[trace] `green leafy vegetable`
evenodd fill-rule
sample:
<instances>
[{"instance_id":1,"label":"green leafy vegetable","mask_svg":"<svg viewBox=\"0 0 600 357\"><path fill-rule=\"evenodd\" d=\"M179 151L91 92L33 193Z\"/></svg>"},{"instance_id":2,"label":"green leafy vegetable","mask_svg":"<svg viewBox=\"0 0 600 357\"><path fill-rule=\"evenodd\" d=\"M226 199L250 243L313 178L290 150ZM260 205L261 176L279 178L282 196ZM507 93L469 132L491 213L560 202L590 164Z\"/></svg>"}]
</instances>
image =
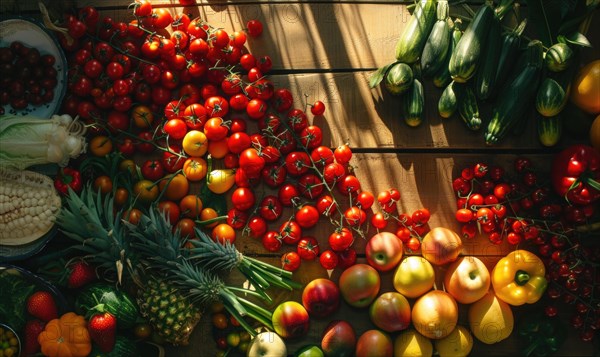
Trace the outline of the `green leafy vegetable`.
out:
<instances>
[{"instance_id":1,"label":"green leafy vegetable","mask_svg":"<svg viewBox=\"0 0 600 357\"><path fill-rule=\"evenodd\" d=\"M25 300L35 291L35 285L25 280L18 271L11 269L5 269L0 272L0 320L13 328L14 330L19 331L23 329L25 325L27 317Z\"/></svg>"}]
</instances>

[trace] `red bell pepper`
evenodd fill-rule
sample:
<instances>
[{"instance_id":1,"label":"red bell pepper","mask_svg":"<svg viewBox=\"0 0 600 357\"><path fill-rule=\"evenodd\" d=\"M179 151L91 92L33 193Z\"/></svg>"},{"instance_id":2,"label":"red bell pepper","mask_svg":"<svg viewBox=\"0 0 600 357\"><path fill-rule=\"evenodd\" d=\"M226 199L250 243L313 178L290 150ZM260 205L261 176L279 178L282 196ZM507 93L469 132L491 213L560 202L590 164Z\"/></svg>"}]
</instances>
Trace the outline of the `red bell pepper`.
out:
<instances>
[{"instance_id":1,"label":"red bell pepper","mask_svg":"<svg viewBox=\"0 0 600 357\"><path fill-rule=\"evenodd\" d=\"M65 167L60 170L57 176L54 181L54 187L61 195L66 196L68 195L69 187L76 193L80 193L82 189L82 181L80 172L77 170L69 167Z\"/></svg>"},{"instance_id":2,"label":"red bell pepper","mask_svg":"<svg viewBox=\"0 0 600 357\"><path fill-rule=\"evenodd\" d=\"M576 144L568 147L556 155L552 164L552 183L555 191L569 202L578 205L588 205L600 199L600 152L593 147L581 144Z\"/></svg>"}]
</instances>

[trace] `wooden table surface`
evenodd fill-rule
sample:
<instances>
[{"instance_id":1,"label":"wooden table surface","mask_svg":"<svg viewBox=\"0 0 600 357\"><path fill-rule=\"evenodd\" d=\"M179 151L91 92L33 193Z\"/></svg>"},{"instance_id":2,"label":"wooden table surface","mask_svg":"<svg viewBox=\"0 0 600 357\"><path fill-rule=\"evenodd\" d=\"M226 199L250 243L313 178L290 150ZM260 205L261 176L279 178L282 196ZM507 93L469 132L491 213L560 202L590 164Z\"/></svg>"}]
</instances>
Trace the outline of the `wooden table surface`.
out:
<instances>
[{"instance_id":1,"label":"wooden table surface","mask_svg":"<svg viewBox=\"0 0 600 357\"><path fill-rule=\"evenodd\" d=\"M548 165L551 156L568 143L587 139L566 138L555 148L545 148L539 142L532 122L521 135L509 137L497 146L485 147L482 132L469 132L457 116L445 120L437 114L437 99L442 91L425 80L426 99L424 123L417 128L409 128L401 119L399 101L380 88L369 89L368 79L375 69L394 61L395 44L410 15L406 5L392 0L327 2L314 0L250 1L197 1L197 5L181 7L173 0L153 1L153 7L166 7L174 14L184 11L193 17L200 16L214 26L223 28L230 33L243 29L249 19L260 19L265 27L261 37L248 39L247 49L255 55L270 55L273 61L273 72L269 76L277 86L291 89L296 102L322 100L327 107L325 114L314 121L324 130L324 144L333 147L346 142L354 149L353 165L364 190L375 193L391 187L398 188L402 194L400 211L409 213L423 206L431 211L430 227L442 226L460 230L454 218L455 198L450 182L461 168L476 161L495 163L508 167L517 155L525 154L534 159L538 166ZM212 356L216 348L211 336L211 324L207 314L195 330L190 345L166 348L168 356ZM508 244L492 245L483 235L465 243L465 254L478 255L491 267L502 256L512 249ZM94 5L104 14L123 21L132 19L127 0L74 0L76 6ZM506 340L490 346L475 341L472 355L518 355L524 346L514 334ZM373 326L369 321L366 310L356 310L344 304L332 319L346 319L352 323L358 335ZM278 265L280 254L267 254L259 242L240 236L235 245L248 255L257 254L262 259ZM569 331L568 339L558 355L593 355L594 345L579 341L576 331ZM328 321L312 320L308 337L288 344L290 351L306 343L319 343L322 330ZM312 278L328 274L316 264L304 263L296 279L305 283ZM326 238L334 227L323 221L318 226L305 232L316 237L326 245ZM32 0L14 4L21 14L36 16L37 10ZM392 273L382 274L382 291L392 291ZM584 61L600 58L600 53L597 47L583 51ZM356 243L360 261L364 261L364 240L358 239ZM299 298L301 290L290 294L281 293L280 299ZM240 277L233 273L227 278L231 284L241 284ZM513 308L516 318L527 312L527 308ZM597 29L600 18L597 10L591 29ZM465 307L461 306L460 323L465 323ZM597 34L591 39L594 44L600 44ZM340 272L334 271L331 279L336 279ZM483 107L484 114L489 114L489 108Z\"/></svg>"}]
</instances>

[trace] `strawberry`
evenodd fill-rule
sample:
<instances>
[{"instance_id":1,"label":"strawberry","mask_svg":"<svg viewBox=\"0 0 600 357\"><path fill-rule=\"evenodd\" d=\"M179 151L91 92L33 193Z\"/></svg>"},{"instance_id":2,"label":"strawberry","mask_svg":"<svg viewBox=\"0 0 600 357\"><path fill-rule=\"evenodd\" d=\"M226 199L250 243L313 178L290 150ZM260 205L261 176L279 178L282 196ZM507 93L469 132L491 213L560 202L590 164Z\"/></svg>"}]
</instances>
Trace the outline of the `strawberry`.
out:
<instances>
[{"instance_id":1,"label":"strawberry","mask_svg":"<svg viewBox=\"0 0 600 357\"><path fill-rule=\"evenodd\" d=\"M103 312L92 315L88 322L88 330L91 338L103 353L108 353L113 350L116 340L116 336L117 320L115 316L108 312Z\"/></svg>"},{"instance_id":2,"label":"strawberry","mask_svg":"<svg viewBox=\"0 0 600 357\"><path fill-rule=\"evenodd\" d=\"M69 265L68 269L69 273L68 275L67 286L74 289L82 287L90 283L95 281L97 278L96 272L94 267L83 260L79 260Z\"/></svg>"},{"instance_id":3,"label":"strawberry","mask_svg":"<svg viewBox=\"0 0 600 357\"><path fill-rule=\"evenodd\" d=\"M50 292L46 291L37 291L30 295L27 300L26 304L27 310L30 315L43 321L47 322L58 317L57 305L53 296Z\"/></svg>"},{"instance_id":4,"label":"strawberry","mask_svg":"<svg viewBox=\"0 0 600 357\"><path fill-rule=\"evenodd\" d=\"M36 319L34 320L27 320L24 330L24 335L23 348L22 355L26 356L33 355L40 352L40 345L38 341L38 337L40 333L44 330L46 323L42 321Z\"/></svg>"}]
</instances>

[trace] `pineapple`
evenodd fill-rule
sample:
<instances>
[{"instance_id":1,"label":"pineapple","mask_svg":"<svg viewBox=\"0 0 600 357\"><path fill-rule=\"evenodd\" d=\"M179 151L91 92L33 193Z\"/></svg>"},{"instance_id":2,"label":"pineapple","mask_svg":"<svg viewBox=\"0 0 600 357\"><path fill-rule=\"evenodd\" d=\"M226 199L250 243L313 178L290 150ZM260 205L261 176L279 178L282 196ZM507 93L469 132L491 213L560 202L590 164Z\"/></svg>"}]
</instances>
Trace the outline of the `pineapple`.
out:
<instances>
[{"instance_id":1,"label":"pineapple","mask_svg":"<svg viewBox=\"0 0 600 357\"><path fill-rule=\"evenodd\" d=\"M269 297L265 290L273 285L292 289L300 285L291 280L291 273L253 258L245 257L230 244L221 245L213 241L202 231L196 230L201 239L191 250L181 248L185 242L178 229L174 232L165 215L160 213L156 205L152 205L146 214L142 216L139 223L135 225L120 219L120 212L113 216L112 195L102 196L92 191L88 185L79 198L72 191L67 199L67 204L59 216L58 222L65 234L78 243L75 248L86 252L91 260L117 276L119 281L130 279L139 286L138 304L143 315L148 319L155 331L167 341L173 344L187 344L189 335L200 318L202 308L214 302L222 302L226 309L252 336L256 334L255 328L244 317L249 317L272 330L272 312L245 298L247 296L269 301ZM235 268L244 274L255 289L228 286L216 275L215 269L225 270Z\"/></svg>"},{"instance_id":2,"label":"pineapple","mask_svg":"<svg viewBox=\"0 0 600 357\"><path fill-rule=\"evenodd\" d=\"M65 205L57 217L57 223L63 233L75 242L72 248L84 252L86 260L95 264L102 268L106 277L117 282L123 286L128 286L132 280L138 288L138 303L140 310L149 321L155 332L166 341L175 345L186 344L191 333L200 318L200 310L191 303L179 290L169 283L159 274L139 270L141 255L134 251L131 244L132 238L130 232L132 228L119 218L121 214L113 215L113 200L111 196L102 197L87 186L79 196L72 191L68 196Z\"/></svg>"},{"instance_id":3,"label":"pineapple","mask_svg":"<svg viewBox=\"0 0 600 357\"><path fill-rule=\"evenodd\" d=\"M190 336L201 317L201 311L192 305L186 297L171 284L161 277L151 276L146 280L144 289L140 290L139 296L137 301L140 311L160 337L174 345L187 345L189 341Z\"/></svg>"}]
</instances>

